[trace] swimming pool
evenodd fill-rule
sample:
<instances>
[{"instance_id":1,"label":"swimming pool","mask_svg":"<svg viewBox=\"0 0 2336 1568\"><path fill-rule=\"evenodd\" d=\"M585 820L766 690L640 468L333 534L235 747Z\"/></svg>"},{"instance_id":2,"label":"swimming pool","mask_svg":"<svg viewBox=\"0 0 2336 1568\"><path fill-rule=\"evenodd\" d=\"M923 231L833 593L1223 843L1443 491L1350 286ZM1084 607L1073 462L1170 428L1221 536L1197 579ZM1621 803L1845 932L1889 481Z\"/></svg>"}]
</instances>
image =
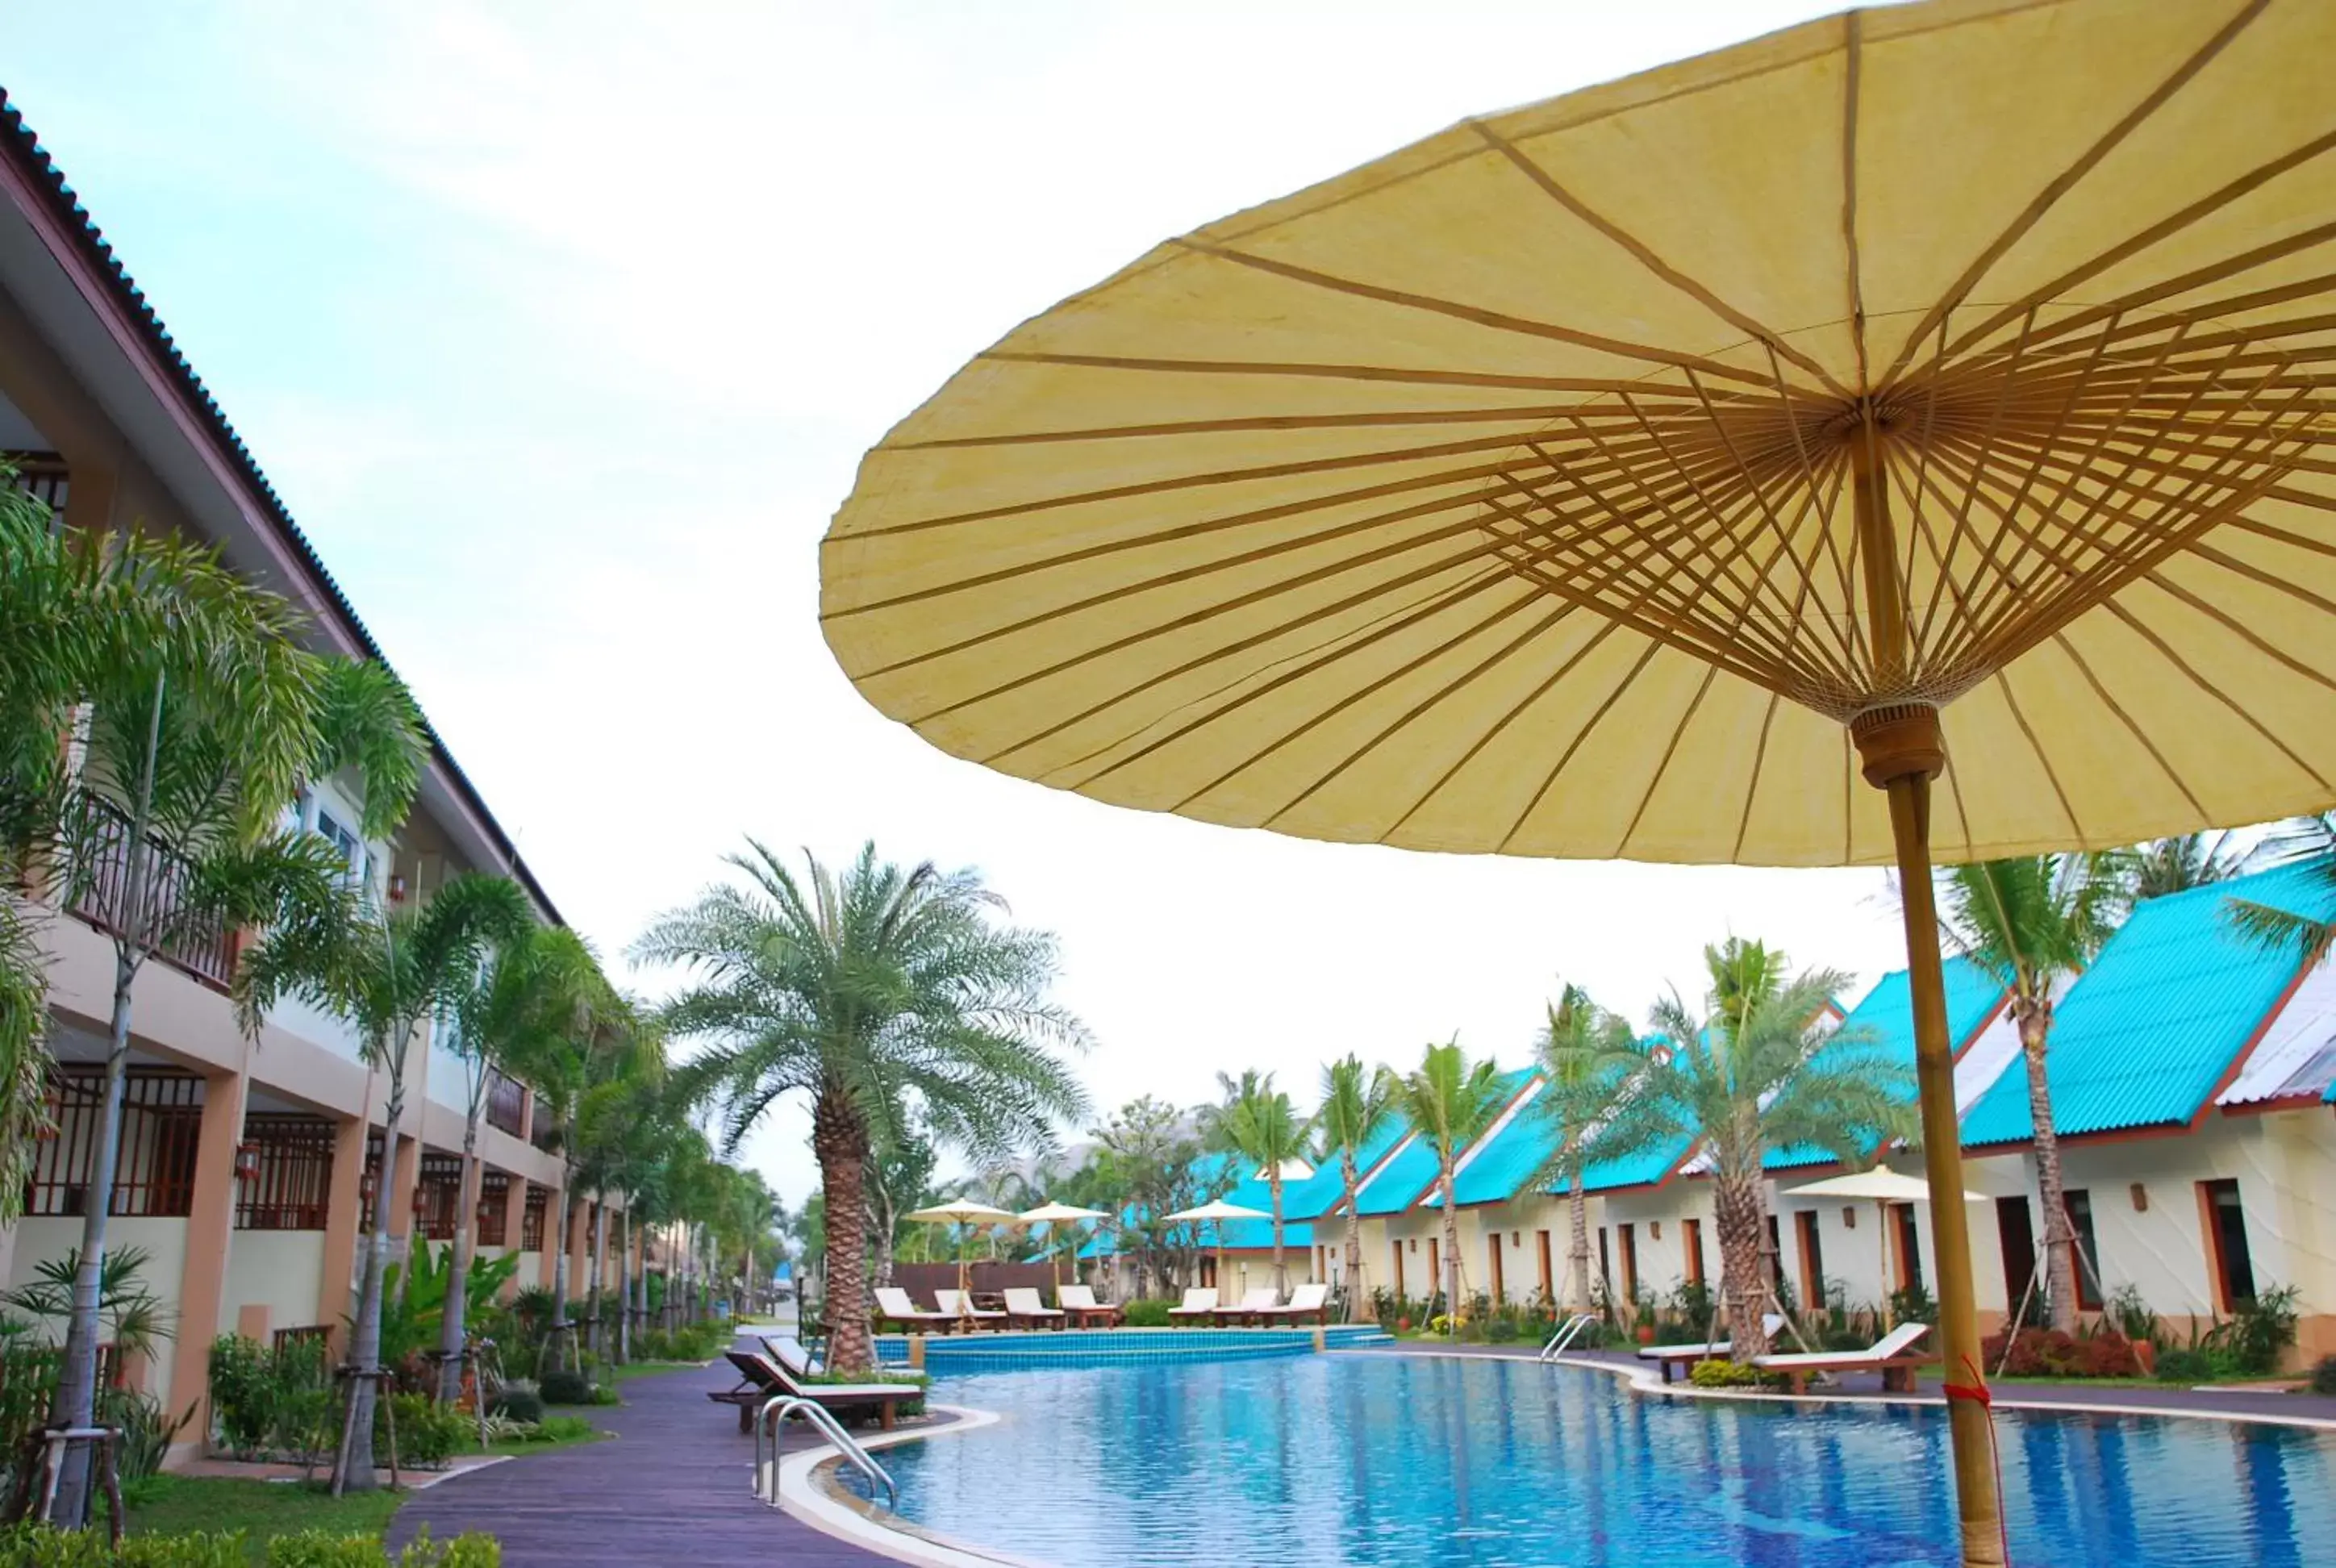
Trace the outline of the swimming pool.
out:
<instances>
[{"instance_id":1,"label":"swimming pool","mask_svg":"<svg viewBox=\"0 0 2336 1568\"><path fill-rule=\"evenodd\" d=\"M1725 1563L1848 1568L1955 1563L1944 1415L1937 1410L1646 1398L1603 1373L1508 1361L1358 1354L936 1375L939 1398L1003 1414L994 1427L887 1450L905 1519L958 1542L1065 1568L1107 1563L1164 1568L1236 1562L1327 1568L1539 1568L1555 1564L1647 1568ZM2014 1562L2024 1563L2292 1567L2336 1562L2336 1437L2289 1428L2205 1421L1998 1413Z\"/></svg>"}]
</instances>

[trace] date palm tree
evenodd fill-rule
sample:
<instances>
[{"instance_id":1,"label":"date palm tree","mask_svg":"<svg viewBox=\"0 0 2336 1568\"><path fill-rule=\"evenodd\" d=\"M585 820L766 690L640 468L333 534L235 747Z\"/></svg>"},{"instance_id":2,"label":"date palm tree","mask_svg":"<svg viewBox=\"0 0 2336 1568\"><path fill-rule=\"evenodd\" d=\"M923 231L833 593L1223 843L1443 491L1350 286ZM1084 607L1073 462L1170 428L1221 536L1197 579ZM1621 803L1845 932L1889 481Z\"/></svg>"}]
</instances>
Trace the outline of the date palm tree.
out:
<instances>
[{"instance_id":1,"label":"date palm tree","mask_svg":"<svg viewBox=\"0 0 2336 1568\"><path fill-rule=\"evenodd\" d=\"M1548 1006L1545 1026L1536 1041L1536 1057L1547 1085L1530 1107L1553 1131L1555 1141L1551 1156L1529 1182L1529 1190L1552 1190L1562 1182L1568 1197L1570 1233L1565 1291L1573 1310L1583 1313L1593 1309L1585 1152L1591 1134L1605 1120L1631 1080L1613 1066L1614 1054L1627 1049L1632 1039L1628 1021L1600 1008L1581 987L1566 985L1556 1003Z\"/></svg>"},{"instance_id":2,"label":"date palm tree","mask_svg":"<svg viewBox=\"0 0 2336 1568\"><path fill-rule=\"evenodd\" d=\"M2336 950L2336 920L2303 914L2252 900L2234 898L2229 901L2228 916L2234 928L2246 938L2267 949L2292 951L2306 964L2318 965ZM2313 868L2311 884L2322 900L2336 901L2336 811L2294 819L2265 840L2260 852L2266 865L2307 864Z\"/></svg>"},{"instance_id":3,"label":"date palm tree","mask_svg":"<svg viewBox=\"0 0 2336 1568\"><path fill-rule=\"evenodd\" d=\"M1284 1165L1303 1159L1306 1150L1306 1122L1298 1115L1288 1095L1273 1086L1273 1074L1247 1070L1236 1080L1220 1074L1226 1099L1210 1116L1210 1140L1216 1148L1237 1155L1244 1164L1253 1164L1263 1174L1269 1186L1272 1240L1272 1278L1276 1290L1288 1293L1284 1214Z\"/></svg>"},{"instance_id":4,"label":"date palm tree","mask_svg":"<svg viewBox=\"0 0 2336 1568\"><path fill-rule=\"evenodd\" d=\"M1698 1141L1709 1164L1733 1354L1739 1362L1767 1352L1762 1310L1767 1297L1764 1160L1773 1149L1813 1145L1848 1164L1861 1160L1901 1124L1899 1107L1913 1092L1912 1073L1882 1055L1874 1037L1858 1029L1825 1033L1819 1020L1849 977L1836 971L1811 971L1775 985L1737 986L1742 973L1714 950L1715 984L1709 1013L1698 1017L1675 993L1652 1009L1650 1037L1585 1047L1572 1070L1623 1084L1604 1120L1584 1138L1581 1157L1587 1164L1628 1156L1659 1144Z\"/></svg>"},{"instance_id":5,"label":"date palm tree","mask_svg":"<svg viewBox=\"0 0 2336 1568\"><path fill-rule=\"evenodd\" d=\"M301 908L271 926L239 965L232 991L246 1031L256 1034L268 1011L287 998L301 997L348 1023L356 1031L364 1061L386 1076L383 1154L373 1197L372 1232L351 1335L350 1361L361 1375L353 1382L333 1483L334 1493L373 1488L372 1426L380 1360L384 1278L390 1260L396 1146L404 1109L407 1067L414 1037L432 1019L453 1013L491 950L518 939L533 919L532 906L518 883L501 876L470 873L452 877L419 902L378 897L370 887L346 885L337 900Z\"/></svg>"},{"instance_id":6,"label":"date palm tree","mask_svg":"<svg viewBox=\"0 0 2336 1568\"><path fill-rule=\"evenodd\" d=\"M1366 1066L1358 1055L1350 1054L1323 1067L1320 1102L1311 1124L1317 1138L1317 1163L1337 1159L1341 1175L1345 1224L1345 1320L1356 1320L1365 1296L1358 1194L1360 1181L1359 1153L1397 1115L1400 1082L1386 1066Z\"/></svg>"},{"instance_id":7,"label":"date palm tree","mask_svg":"<svg viewBox=\"0 0 2336 1568\"><path fill-rule=\"evenodd\" d=\"M749 852L728 858L744 882L722 884L655 922L633 950L641 960L682 966L692 977L666 1012L672 1031L710 1042L681 1072L689 1086L721 1107L726 1146L733 1150L780 1098L801 1093L812 1099L813 1146L825 1193L826 1289L832 1365L863 1370L874 1363L867 1318L865 1168L875 1136L897 1137L911 1115L933 1139L988 1162L1020 1147L1050 1145L1055 1121L1084 1113L1086 1097L1056 1048L1086 1047L1085 1026L1046 995L1056 968L1053 937L993 920L1001 902L972 872L943 872L928 862L907 870L880 860L871 843L839 876L811 857L800 880L767 847L749 840Z\"/></svg>"},{"instance_id":8,"label":"date palm tree","mask_svg":"<svg viewBox=\"0 0 2336 1568\"><path fill-rule=\"evenodd\" d=\"M1445 1313L1456 1318L1460 1310L1458 1228L1455 1177L1460 1154L1490 1128L1504 1108L1508 1095L1498 1067L1490 1058L1471 1065L1456 1041L1426 1047L1420 1066L1399 1080L1397 1105L1415 1132L1434 1151L1438 1162L1437 1187L1443 1223L1443 1292Z\"/></svg>"},{"instance_id":9,"label":"date palm tree","mask_svg":"<svg viewBox=\"0 0 2336 1568\"><path fill-rule=\"evenodd\" d=\"M1949 867L1940 873L1942 934L1949 944L2002 984L2020 1040L2028 1084L2038 1187L2044 1220L2049 1307L2053 1329L2073 1333L2078 1322L2076 1236L2068 1211L2050 1093L2047 1058L2056 992L2089 964L2131 904L2135 875L2133 855L2106 852L2005 859Z\"/></svg>"},{"instance_id":10,"label":"date palm tree","mask_svg":"<svg viewBox=\"0 0 2336 1568\"><path fill-rule=\"evenodd\" d=\"M480 1170L476 1146L491 1084L497 1074L513 1075L516 1062L568 1027L604 983L587 943L567 928L530 924L495 945L483 963L462 983L445 1018L443 1042L465 1067L465 1110L460 1191L445 1313L441 1321L439 1398L450 1404L460 1396L466 1331L465 1281L473 1259Z\"/></svg>"}]
</instances>

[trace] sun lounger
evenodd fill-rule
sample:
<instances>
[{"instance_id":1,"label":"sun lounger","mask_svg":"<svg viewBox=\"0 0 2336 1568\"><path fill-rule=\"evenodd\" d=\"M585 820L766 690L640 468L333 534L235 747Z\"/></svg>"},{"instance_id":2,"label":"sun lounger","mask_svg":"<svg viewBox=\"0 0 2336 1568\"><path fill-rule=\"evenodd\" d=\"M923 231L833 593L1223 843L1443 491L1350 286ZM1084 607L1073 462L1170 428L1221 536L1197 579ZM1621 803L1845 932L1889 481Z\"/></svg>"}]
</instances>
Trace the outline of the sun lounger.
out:
<instances>
[{"instance_id":1,"label":"sun lounger","mask_svg":"<svg viewBox=\"0 0 2336 1568\"><path fill-rule=\"evenodd\" d=\"M739 1411L739 1429L751 1432L755 1413L774 1397L806 1398L834 1412L876 1408L882 1429L894 1427L898 1403L922 1397L924 1389L915 1384L824 1384L802 1382L766 1354L727 1350L725 1356L741 1374L741 1384L727 1391L708 1391L709 1400L735 1406Z\"/></svg>"},{"instance_id":2,"label":"sun lounger","mask_svg":"<svg viewBox=\"0 0 2336 1568\"><path fill-rule=\"evenodd\" d=\"M1732 1339L1716 1339L1705 1342L1652 1345L1637 1348L1636 1355L1639 1359L1655 1362L1659 1365L1665 1383L1672 1382L1674 1367L1684 1368L1702 1360L1728 1358L1732 1351ZM1764 1330L1772 1342L1786 1323L1782 1314L1769 1313L1763 1317Z\"/></svg>"},{"instance_id":3,"label":"sun lounger","mask_svg":"<svg viewBox=\"0 0 2336 1568\"><path fill-rule=\"evenodd\" d=\"M1824 1372L1879 1370L1885 1392L1913 1392L1915 1368L1937 1360L1936 1354L1914 1350L1913 1347L1930 1332L1928 1324L1904 1323L1867 1350L1765 1356L1753 1359L1754 1367L1785 1377L1788 1392L1802 1392L1811 1376Z\"/></svg>"},{"instance_id":4,"label":"sun lounger","mask_svg":"<svg viewBox=\"0 0 2336 1568\"><path fill-rule=\"evenodd\" d=\"M1182 1303L1169 1310L1170 1319L1207 1323L1212 1320L1217 1306L1217 1291L1214 1288L1189 1287L1185 1290Z\"/></svg>"},{"instance_id":5,"label":"sun lounger","mask_svg":"<svg viewBox=\"0 0 2336 1568\"><path fill-rule=\"evenodd\" d=\"M926 1310L916 1307L907 1290L897 1287L877 1287L874 1292L878 1309L877 1317L879 1329L888 1323L899 1325L911 1332L935 1331L947 1333L957 1325L958 1320L954 1313Z\"/></svg>"},{"instance_id":6,"label":"sun lounger","mask_svg":"<svg viewBox=\"0 0 2336 1568\"><path fill-rule=\"evenodd\" d=\"M1097 1324L1107 1328L1115 1326L1125 1319L1124 1307L1097 1301L1091 1287L1081 1285L1064 1285L1058 1289L1058 1301L1062 1310L1068 1314L1075 1326L1084 1328Z\"/></svg>"},{"instance_id":7,"label":"sun lounger","mask_svg":"<svg viewBox=\"0 0 2336 1568\"><path fill-rule=\"evenodd\" d=\"M1003 1293L1009 1326L1062 1328L1068 1320L1066 1311L1046 1308L1037 1290L1029 1288L1007 1288Z\"/></svg>"},{"instance_id":8,"label":"sun lounger","mask_svg":"<svg viewBox=\"0 0 2336 1568\"><path fill-rule=\"evenodd\" d=\"M1280 1292L1270 1286L1250 1289L1239 1302L1233 1305L1218 1308L1213 1315L1215 1324L1221 1327L1259 1320L1263 1314L1278 1308L1280 1303Z\"/></svg>"},{"instance_id":9,"label":"sun lounger","mask_svg":"<svg viewBox=\"0 0 2336 1568\"><path fill-rule=\"evenodd\" d=\"M970 1323L973 1327L1002 1329L1008 1325L1009 1315L1004 1311L979 1309L973 1306L969 1293L950 1290L936 1290L934 1295L937 1306L954 1320Z\"/></svg>"},{"instance_id":10,"label":"sun lounger","mask_svg":"<svg viewBox=\"0 0 2336 1568\"><path fill-rule=\"evenodd\" d=\"M800 1379L816 1375L819 1370L818 1359L797 1338L783 1335L759 1337L766 1355L792 1376Z\"/></svg>"},{"instance_id":11,"label":"sun lounger","mask_svg":"<svg viewBox=\"0 0 2336 1568\"><path fill-rule=\"evenodd\" d=\"M1309 1317L1318 1324L1326 1324L1329 1286L1323 1283L1305 1283L1296 1287L1289 1303L1268 1310L1260 1315L1260 1323L1295 1325Z\"/></svg>"}]
</instances>

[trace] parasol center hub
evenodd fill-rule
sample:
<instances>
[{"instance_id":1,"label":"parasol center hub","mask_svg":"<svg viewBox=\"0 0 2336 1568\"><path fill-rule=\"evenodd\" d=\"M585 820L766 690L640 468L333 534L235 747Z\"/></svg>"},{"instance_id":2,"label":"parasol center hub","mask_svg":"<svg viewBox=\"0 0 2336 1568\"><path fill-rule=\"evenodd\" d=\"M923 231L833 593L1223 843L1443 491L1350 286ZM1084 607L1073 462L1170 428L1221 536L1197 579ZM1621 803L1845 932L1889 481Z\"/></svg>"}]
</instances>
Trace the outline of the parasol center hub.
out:
<instances>
[{"instance_id":1,"label":"parasol center hub","mask_svg":"<svg viewBox=\"0 0 2336 1568\"><path fill-rule=\"evenodd\" d=\"M1863 774L1869 784L1880 789L1905 777L1934 778L1944 771L1946 756L1938 707L1926 702L1904 701L1875 706L1860 713L1850 721L1851 735L1860 755Z\"/></svg>"}]
</instances>

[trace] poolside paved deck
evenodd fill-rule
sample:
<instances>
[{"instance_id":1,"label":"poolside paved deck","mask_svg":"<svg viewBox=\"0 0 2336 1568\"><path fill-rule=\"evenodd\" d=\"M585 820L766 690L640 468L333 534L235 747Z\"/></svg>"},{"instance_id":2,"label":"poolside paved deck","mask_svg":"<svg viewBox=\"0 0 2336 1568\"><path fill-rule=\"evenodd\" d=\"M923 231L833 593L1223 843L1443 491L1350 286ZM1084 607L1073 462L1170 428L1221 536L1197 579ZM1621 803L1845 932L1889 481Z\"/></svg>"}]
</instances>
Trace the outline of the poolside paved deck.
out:
<instances>
[{"instance_id":1,"label":"poolside paved deck","mask_svg":"<svg viewBox=\"0 0 2336 1568\"><path fill-rule=\"evenodd\" d=\"M453 1478L414 1495L397 1513L388 1535L393 1547L401 1546L425 1524L435 1539L479 1530L501 1540L504 1568L560 1568L574 1564L688 1563L691 1568L865 1568L891 1561L847 1545L751 1497L754 1441L737 1432L735 1411L706 1400L705 1391L735 1381L708 1368L636 1378L623 1386L627 1405L585 1412L616 1439L518 1458ZM799 1427L789 1435L788 1449L810 1444Z\"/></svg>"}]
</instances>

